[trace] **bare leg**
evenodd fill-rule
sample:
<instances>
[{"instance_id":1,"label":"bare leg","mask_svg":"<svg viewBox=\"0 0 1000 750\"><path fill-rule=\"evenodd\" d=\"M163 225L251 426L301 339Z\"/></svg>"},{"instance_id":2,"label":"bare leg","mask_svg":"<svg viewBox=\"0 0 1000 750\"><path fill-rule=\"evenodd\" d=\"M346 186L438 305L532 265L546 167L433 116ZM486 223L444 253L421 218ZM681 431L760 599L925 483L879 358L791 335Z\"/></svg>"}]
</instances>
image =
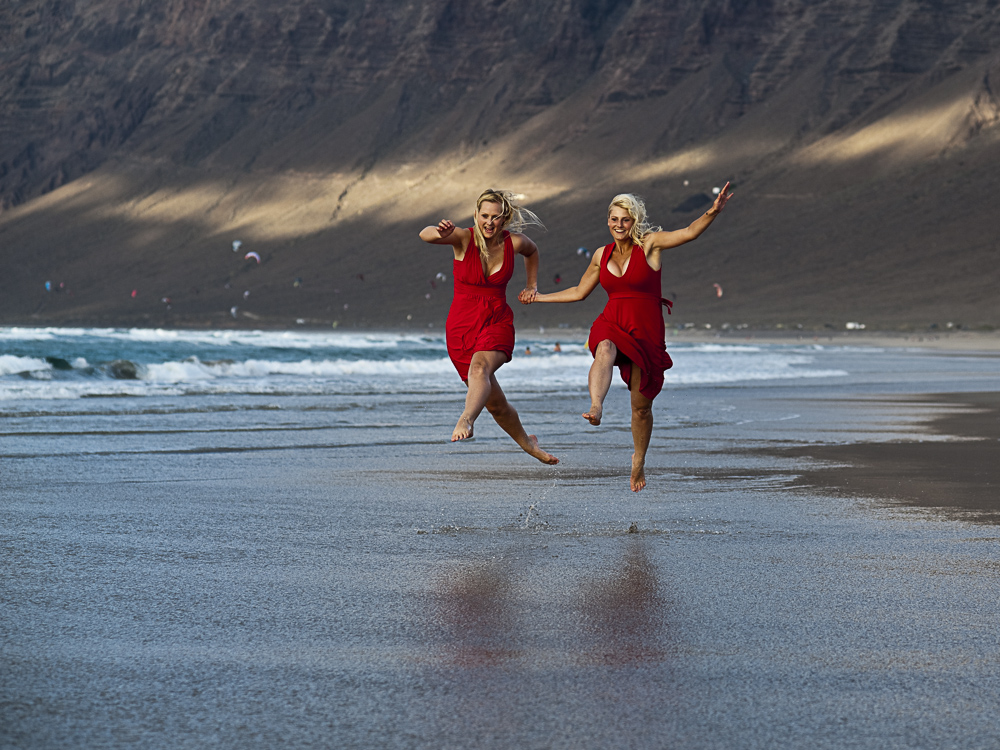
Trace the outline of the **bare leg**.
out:
<instances>
[{"instance_id":1,"label":"bare leg","mask_svg":"<svg viewBox=\"0 0 1000 750\"><path fill-rule=\"evenodd\" d=\"M494 351L482 351L474 353L470 365L467 383L468 390L464 410L457 423L451 438L452 442L473 437L475 422L490 397L495 381L493 374L500 366L506 362L506 357L502 352Z\"/></svg>"},{"instance_id":2,"label":"bare leg","mask_svg":"<svg viewBox=\"0 0 1000 750\"><path fill-rule=\"evenodd\" d=\"M614 343L609 340L602 340L596 348L594 361L588 375L588 382L591 399L591 409L582 416L595 426L600 425L603 413L603 403L609 390L613 375L614 362L617 356L617 349Z\"/></svg>"},{"instance_id":3,"label":"bare leg","mask_svg":"<svg viewBox=\"0 0 1000 750\"><path fill-rule=\"evenodd\" d=\"M635 451L632 456L632 464L630 482L632 492L638 492L645 488L646 484L644 469L646 455L650 441L653 423L652 406L652 401L642 394L639 390L642 372L633 361L631 369L630 384L631 407L632 409L631 426Z\"/></svg>"},{"instance_id":4,"label":"bare leg","mask_svg":"<svg viewBox=\"0 0 1000 750\"><path fill-rule=\"evenodd\" d=\"M536 436L526 434L516 410L507 400L494 375L491 375L492 389L486 407L497 423L523 450L543 463L553 465L558 463L559 459L540 448Z\"/></svg>"}]
</instances>

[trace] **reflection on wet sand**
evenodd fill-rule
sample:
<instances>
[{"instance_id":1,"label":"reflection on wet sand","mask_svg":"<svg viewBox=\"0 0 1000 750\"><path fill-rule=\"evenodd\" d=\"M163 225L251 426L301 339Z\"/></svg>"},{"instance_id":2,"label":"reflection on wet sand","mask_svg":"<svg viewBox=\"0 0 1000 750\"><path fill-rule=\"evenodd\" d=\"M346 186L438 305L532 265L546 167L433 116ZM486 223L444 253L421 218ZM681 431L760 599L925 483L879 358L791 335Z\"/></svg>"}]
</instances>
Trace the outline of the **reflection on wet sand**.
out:
<instances>
[{"instance_id":1,"label":"reflection on wet sand","mask_svg":"<svg viewBox=\"0 0 1000 750\"><path fill-rule=\"evenodd\" d=\"M604 578L598 578L584 588L581 606L586 628L587 647L583 651L585 662L615 666L625 666L660 662L669 654L665 643L668 625L666 621L667 608L661 593L656 569L649 557L645 546L638 540L630 540L619 566Z\"/></svg>"},{"instance_id":2,"label":"reflection on wet sand","mask_svg":"<svg viewBox=\"0 0 1000 750\"><path fill-rule=\"evenodd\" d=\"M582 581L570 591L532 591L529 585L520 585L509 564L499 561L472 563L448 570L436 585L435 610L430 620L439 631L438 656L449 667L469 668L500 665L511 661L538 664L544 661L580 666L625 666L660 662L669 653L667 611L657 571L642 540L633 538L626 541L619 559L595 572L583 571Z\"/></svg>"},{"instance_id":3,"label":"reflection on wet sand","mask_svg":"<svg viewBox=\"0 0 1000 750\"><path fill-rule=\"evenodd\" d=\"M521 651L514 646L516 619L510 609L511 580L508 572L495 562L468 566L448 574L439 590L438 599L440 622L445 631L444 660L452 666L463 667L496 666L520 655Z\"/></svg>"}]
</instances>

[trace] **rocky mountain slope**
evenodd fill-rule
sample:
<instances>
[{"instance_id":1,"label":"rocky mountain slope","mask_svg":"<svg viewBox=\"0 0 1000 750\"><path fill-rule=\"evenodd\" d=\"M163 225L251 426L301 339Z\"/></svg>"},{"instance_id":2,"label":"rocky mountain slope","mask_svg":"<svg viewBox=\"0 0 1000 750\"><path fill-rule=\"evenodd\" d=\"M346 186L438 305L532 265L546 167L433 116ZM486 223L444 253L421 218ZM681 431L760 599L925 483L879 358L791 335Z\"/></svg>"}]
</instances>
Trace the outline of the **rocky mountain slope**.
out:
<instances>
[{"instance_id":1,"label":"rocky mountain slope","mask_svg":"<svg viewBox=\"0 0 1000 750\"><path fill-rule=\"evenodd\" d=\"M437 326L443 322L451 292L434 277L451 269L447 252L418 242L416 231L443 216L469 223L474 196L493 185L519 190L548 226L532 233L542 249L542 288L553 289L576 281L586 262L576 251L607 242L604 214L611 195L626 190L645 195L654 220L673 229L697 217L712 188L732 179L738 195L705 237L675 252L664 275L664 291L677 299L675 322L824 326L862 319L877 326L1000 325L997 294L998 226L991 200L1000 149L1000 5L994 0L679 0L659 3L640 0L426 0L289 0L279 6L255 0L106 0L102 3L28 0L0 7L0 246L8 271L0 277L0 323L203 325ZM600 291L581 305L517 309L522 324L587 324L603 302Z\"/></svg>"}]
</instances>

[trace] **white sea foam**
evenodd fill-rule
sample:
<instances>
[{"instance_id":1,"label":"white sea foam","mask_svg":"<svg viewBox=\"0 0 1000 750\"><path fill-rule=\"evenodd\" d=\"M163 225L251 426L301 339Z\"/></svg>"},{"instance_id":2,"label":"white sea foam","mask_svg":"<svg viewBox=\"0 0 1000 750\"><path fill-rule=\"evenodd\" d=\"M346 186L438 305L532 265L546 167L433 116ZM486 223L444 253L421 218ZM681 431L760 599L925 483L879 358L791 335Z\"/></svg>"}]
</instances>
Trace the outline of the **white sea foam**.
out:
<instances>
[{"instance_id":1,"label":"white sea foam","mask_svg":"<svg viewBox=\"0 0 1000 750\"><path fill-rule=\"evenodd\" d=\"M140 369L140 378L148 381L177 383L202 381L217 378L264 378L275 375L328 379L344 376L375 376L381 379L410 375L438 375L455 371L448 359L422 360L411 359L389 360L312 360L290 361L254 360L227 362L202 362L194 358L179 362L169 362L148 365Z\"/></svg>"},{"instance_id":2,"label":"white sea foam","mask_svg":"<svg viewBox=\"0 0 1000 750\"><path fill-rule=\"evenodd\" d=\"M803 354L782 353L749 349L693 350L675 354L675 367L665 373L665 382L679 384L716 384L752 381L842 377L849 375L845 370L828 368L814 369L815 356Z\"/></svg>"},{"instance_id":3,"label":"white sea foam","mask_svg":"<svg viewBox=\"0 0 1000 750\"><path fill-rule=\"evenodd\" d=\"M736 344L719 344L704 343L700 344L689 344L678 347L675 343L667 348L674 350L680 348L687 351L720 353L739 352L759 352L763 349L759 346Z\"/></svg>"},{"instance_id":4,"label":"white sea foam","mask_svg":"<svg viewBox=\"0 0 1000 750\"><path fill-rule=\"evenodd\" d=\"M326 394L385 392L438 392L463 389L446 352L443 338L437 336L317 332L206 331L200 332L147 329L42 329L0 328L0 338L8 350L16 346L17 354L0 354L0 400L21 399L221 393L271 393ZM816 359L830 358L828 352L753 345L708 344L682 344L670 346L676 367L666 373L666 382L678 385L716 384L846 376L846 370L817 366ZM551 353L552 342L519 338L514 358L498 372L498 380L510 391L545 391L585 388L592 357L582 342L564 341L562 353ZM113 359L127 359L136 364L136 380L115 379L106 364ZM44 357L57 356L71 363L74 370L55 369ZM530 345L536 354L525 356L524 346Z\"/></svg>"},{"instance_id":5,"label":"white sea foam","mask_svg":"<svg viewBox=\"0 0 1000 750\"><path fill-rule=\"evenodd\" d=\"M177 396L190 394L191 390L187 388L155 386L137 381L43 381L34 380L17 383L0 383L0 402L5 401L76 399L90 397L117 397Z\"/></svg>"},{"instance_id":6,"label":"white sea foam","mask_svg":"<svg viewBox=\"0 0 1000 750\"><path fill-rule=\"evenodd\" d=\"M352 333L297 331L222 331L201 331L157 329L69 328L35 328L9 327L0 329L0 341L49 341L87 338L93 341L116 341L125 342L195 344L226 347L236 345L261 348L294 349L332 348L339 349L390 349L402 346L445 349L442 335L379 333Z\"/></svg>"},{"instance_id":7,"label":"white sea foam","mask_svg":"<svg viewBox=\"0 0 1000 750\"><path fill-rule=\"evenodd\" d=\"M25 372L34 373L42 371L51 371L52 367L48 362L43 359L31 357L25 357L10 355L0 355L0 375L20 374Z\"/></svg>"}]
</instances>

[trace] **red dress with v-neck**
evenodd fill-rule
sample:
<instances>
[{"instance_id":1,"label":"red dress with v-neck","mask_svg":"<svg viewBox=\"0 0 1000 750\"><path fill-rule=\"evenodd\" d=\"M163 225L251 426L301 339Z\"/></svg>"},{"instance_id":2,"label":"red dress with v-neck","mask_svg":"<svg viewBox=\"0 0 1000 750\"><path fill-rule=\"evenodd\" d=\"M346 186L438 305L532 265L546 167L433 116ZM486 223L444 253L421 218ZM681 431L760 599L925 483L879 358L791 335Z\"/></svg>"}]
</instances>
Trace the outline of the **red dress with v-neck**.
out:
<instances>
[{"instance_id":1,"label":"red dress with v-neck","mask_svg":"<svg viewBox=\"0 0 1000 750\"><path fill-rule=\"evenodd\" d=\"M506 300L506 287L513 274L514 262L513 244L509 232L503 231L504 253L501 267L487 278L484 274L479 250L473 236L462 260L453 262L454 295L446 323L446 339L449 356L463 381L467 381L469 368L473 354L478 351L499 351L505 353L507 362L511 361L514 344L513 313Z\"/></svg>"},{"instance_id":2,"label":"red dress with v-neck","mask_svg":"<svg viewBox=\"0 0 1000 750\"><path fill-rule=\"evenodd\" d=\"M672 303L661 298L661 270L654 271L649 267L642 246L634 245L625 271L621 277L615 276L607 267L615 244L611 243L603 249L599 279L609 298L604 310L591 327L588 345L595 356L598 344L604 340L612 340L618 351L616 364L626 385L630 383L631 367L634 362L641 369L640 392L651 400L661 391L664 379L664 371L672 367L672 361L665 349L665 328L660 304L667 306L669 312Z\"/></svg>"}]
</instances>

